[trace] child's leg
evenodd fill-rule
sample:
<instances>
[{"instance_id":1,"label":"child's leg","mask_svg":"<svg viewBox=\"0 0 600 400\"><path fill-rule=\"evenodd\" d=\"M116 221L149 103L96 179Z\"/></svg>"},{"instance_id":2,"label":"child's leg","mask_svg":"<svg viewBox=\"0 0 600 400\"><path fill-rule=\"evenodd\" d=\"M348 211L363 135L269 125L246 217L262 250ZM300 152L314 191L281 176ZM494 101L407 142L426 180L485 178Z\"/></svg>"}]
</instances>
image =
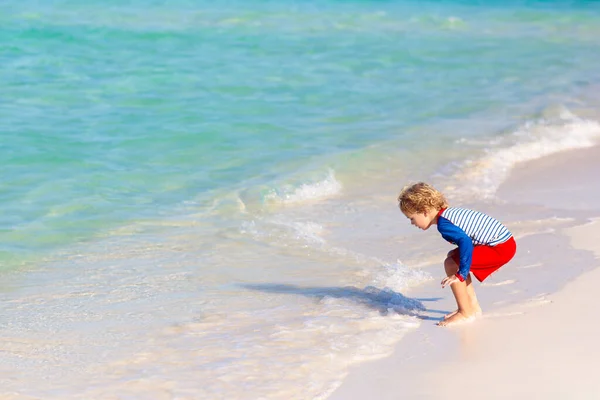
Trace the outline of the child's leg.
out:
<instances>
[{"instance_id":1,"label":"child's leg","mask_svg":"<svg viewBox=\"0 0 600 400\"><path fill-rule=\"evenodd\" d=\"M467 291L469 296L470 303L477 313L481 313L481 309L478 302L472 283L471 275L470 273L466 280ZM459 267L456 263L452 257L452 252L453 251L449 252L444 264L446 273L448 277L455 275L458 271ZM444 320L452 316L458 312L458 309L444 316Z\"/></svg>"},{"instance_id":2,"label":"child's leg","mask_svg":"<svg viewBox=\"0 0 600 400\"><path fill-rule=\"evenodd\" d=\"M470 273L466 280L467 292L471 306L475 311L475 315L481 315L482 311L477 299L472 282ZM458 309L444 316L444 319L448 319L458 312ZM447 276L454 275L456 272L455 273Z\"/></svg>"},{"instance_id":3,"label":"child's leg","mask_svg":"<svg viewBox=\"0 0 600 400\"><path fill-rule=\"evenodd\" d=\"M446 325L464 319L469 318L481 312L474 290L470 274L464 282L456 282L451 285L451 289L456 300L458 308L456 311L445 316L443 321L440 322L439 325ZM449 256L445 261L444 265L447 276L454 276L458 270L458 266L454 260Z\"/></svg>"},{"instance_id":4,"label":"child's leg","mask_svg":"<svg viewBox=\"0 0 600 400\"><path fill-rule=\"evenodd\" d=\"M471 274L470 273L466 280L467 290L469 297L470 302L477 315L481 314L482 310L478 302L478 300L474 290L474 286L472 284Z\"/></svg>"}]
</instances>

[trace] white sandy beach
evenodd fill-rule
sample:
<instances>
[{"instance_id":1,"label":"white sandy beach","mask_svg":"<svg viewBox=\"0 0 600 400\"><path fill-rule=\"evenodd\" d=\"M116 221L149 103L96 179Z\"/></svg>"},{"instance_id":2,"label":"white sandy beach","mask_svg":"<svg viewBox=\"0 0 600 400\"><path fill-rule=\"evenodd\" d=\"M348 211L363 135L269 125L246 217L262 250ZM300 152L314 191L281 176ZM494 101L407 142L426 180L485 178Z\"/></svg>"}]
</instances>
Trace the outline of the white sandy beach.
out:
<instances>
[{"instance_id":1,"label":"white sandy beach","mask_svg":"<svg viewBox=\"0 0 600 400\"><path fill-rule=\"evenodd\" d=\"M338 389L330 396L329 400L387 399L600 399L600 382L597 378L600 367L600 326L596 304L597 283L600 279L600 219L600 205L596 203L600 196L600 185L597 178L600 168L600 146L590 149L570 151L525 163L516 167L498 193L500 198L524 207L539 207L547 217L544 221L557 220L556 227L531 235L519 227L511 227L519 244L518 256L508 265L506 270L482 284L476 283L475 287L484 309L484 316L472 322L447 328L437 328L434 320L425 320L421 328L400 343L391 357L355 367ZM435 284L415 289L409 295L436 300L429 305L430 309L451 310L454 305L450 291L441 291ZM517 292L524 296L517 304L506 300Z\"/></svg>"}]
</instances>

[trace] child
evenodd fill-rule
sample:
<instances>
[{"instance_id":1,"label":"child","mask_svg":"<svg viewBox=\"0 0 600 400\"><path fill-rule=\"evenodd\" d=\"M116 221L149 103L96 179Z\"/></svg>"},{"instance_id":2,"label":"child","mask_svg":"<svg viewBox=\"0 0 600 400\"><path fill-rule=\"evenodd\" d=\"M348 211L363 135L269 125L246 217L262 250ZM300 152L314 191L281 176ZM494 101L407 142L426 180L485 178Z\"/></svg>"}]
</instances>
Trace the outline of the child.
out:
<instances>
[{"instance_id":1,"label":"child","mask_svg":"<svg viewBox=\"0 0 600 400\"><path fill-rule=\"evenodd\" d=\"M516 244L509 230L495 219L480 212L460 208L450 207L442 193L426 183L421 182L403 188L398 198L399 206L404 215L418 228L426 230L434 224L444 239L459 247L449 252L444 264L447 277L441 282L443 288L449 284L457 303L458 309L447 315L437 324L443 326L466 320L482 312L477 300L471 280L470 271L481 282L491 274L512 259L516 251Z\"/></svg>"}]
</instances>

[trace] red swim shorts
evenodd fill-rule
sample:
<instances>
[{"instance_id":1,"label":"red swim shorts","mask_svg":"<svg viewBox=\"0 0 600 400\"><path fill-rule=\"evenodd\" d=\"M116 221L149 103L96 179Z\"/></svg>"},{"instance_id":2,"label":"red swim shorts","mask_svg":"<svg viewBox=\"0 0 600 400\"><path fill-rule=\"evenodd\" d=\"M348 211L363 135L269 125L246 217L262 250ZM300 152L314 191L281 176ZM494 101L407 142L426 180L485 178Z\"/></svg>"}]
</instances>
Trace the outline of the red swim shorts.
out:
<instances>
[{"instance_id":1,"label":"red swim shorts","mask_svg":"<svg viewBox=\"0 0 600 400\"><path fill-rule=\"evenodd\" d=\"M493 246L480 245L474 246L472 258L472 262L470 271L480 282L484 281L487 277L512 259L516 252L516 243L513 237L499 245ZM457 247L448 254L455 261L457 265L460 265L459 251Z\"/></svg>"}]
</instances>

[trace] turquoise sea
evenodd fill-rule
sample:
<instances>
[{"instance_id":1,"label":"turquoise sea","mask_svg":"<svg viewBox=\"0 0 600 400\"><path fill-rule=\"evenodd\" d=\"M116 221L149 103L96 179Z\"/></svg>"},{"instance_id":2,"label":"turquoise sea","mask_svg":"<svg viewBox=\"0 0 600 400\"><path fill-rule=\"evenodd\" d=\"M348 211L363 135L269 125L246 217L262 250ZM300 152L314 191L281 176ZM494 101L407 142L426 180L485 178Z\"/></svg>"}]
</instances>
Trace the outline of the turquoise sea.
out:
<instances>
[{"instance_id":1,"label":"turquoise sea","mask_svg":"<svg viewBox=\"0 0 600 400\"><path fill-rule=\"evenodd\" d=\"M342 380L348 365L388 354L404 333L419 326L409 315L423 305L400 294L431 277L398 261L395 246L384 238L408 228L387 216L395 214L395 196L406 181L425 179L437 183L454 199L494 201L495 191L515 163L567 149L594 145L600 138L600 2L591 1L341 1L337 0L161 1L7 1L0 3L0 159L3 163L0 184L0 271L4 336L15 340L1 357L10 370L0 390L45 398L181 398L324 398ZM423 249L403 250L410 260L419 258Z\"/></svg>"}]
</instances>

